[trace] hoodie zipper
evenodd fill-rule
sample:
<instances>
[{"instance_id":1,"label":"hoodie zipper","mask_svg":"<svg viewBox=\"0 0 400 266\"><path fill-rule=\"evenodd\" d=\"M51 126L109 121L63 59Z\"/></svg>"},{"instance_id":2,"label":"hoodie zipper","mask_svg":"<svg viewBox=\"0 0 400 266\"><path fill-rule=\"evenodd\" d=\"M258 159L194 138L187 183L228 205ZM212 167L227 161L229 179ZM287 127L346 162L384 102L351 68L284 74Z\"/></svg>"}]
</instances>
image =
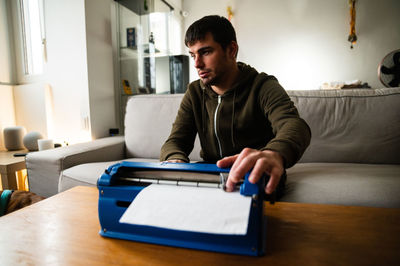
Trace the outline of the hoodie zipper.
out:
<instances>
[{"instance_id":1,"label":"hoodie zipper","mask_svg":"<svg viewBox=\"0 0 400 266\"><path fill-rule=\"evenodd\" d=\"M214 129L216 138L218 143L219 149L219 154L222 159L222 149L220 141L218 136L217 129L217 115L222 99L221 95L218 95L218 103L215 111L214 118Z\"/></svg>"}]
</instances>

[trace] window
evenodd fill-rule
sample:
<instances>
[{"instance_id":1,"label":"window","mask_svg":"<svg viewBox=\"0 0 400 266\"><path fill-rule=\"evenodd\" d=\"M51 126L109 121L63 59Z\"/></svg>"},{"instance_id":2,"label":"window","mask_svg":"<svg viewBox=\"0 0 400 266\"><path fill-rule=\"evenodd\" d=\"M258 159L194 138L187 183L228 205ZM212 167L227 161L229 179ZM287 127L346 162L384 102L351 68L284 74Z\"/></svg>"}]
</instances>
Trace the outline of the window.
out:
<instances>
[{"instance_id":1,"label":"window","mask_svg":"<svg viewBox=\"0 0 400 266\"><path fill-rule=\"evenodd\" d=\"M44 0L19 0L14 2L13 12L14 16L14 32L17 50L16 49L16 54L18 78L19 83L25 83L34 82L38 76L42 75L44 71L46 40L44 22L44 16L43 12L44 8Z\"/></svg>"},{"instance_id":2,"label":"window","mask_svg":"<svg viewBox=\"0 0 400 266\"><path fill-rule=\"evenodd\" d=\"M24 61L24 75L37 75L43 73L43 43L45 39L42 33L44 31L42 28L42 14L40 6L42 6L43 2L39 0L20 0L21 7L21 11L22 37Z\"/></svg>"}]
</instances>

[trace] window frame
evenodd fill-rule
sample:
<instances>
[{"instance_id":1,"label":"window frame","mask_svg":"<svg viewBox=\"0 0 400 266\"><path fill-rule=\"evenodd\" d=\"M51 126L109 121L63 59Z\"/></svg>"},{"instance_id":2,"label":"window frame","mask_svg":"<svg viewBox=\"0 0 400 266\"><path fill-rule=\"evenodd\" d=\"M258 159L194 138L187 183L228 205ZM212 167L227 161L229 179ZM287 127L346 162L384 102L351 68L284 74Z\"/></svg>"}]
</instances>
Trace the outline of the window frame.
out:
<instances>
[{"instance_id":1,"label":"window frame","mask_svg":"<svg viewBox=\"0 0 400 266\"><path fill-rule=\"evenodd\" d=\"M40 46L41 48L41 54L43 65L42 72L38 74L27 73L28 67L27 63L28 57L28 53L27 49L32 49L32 47L27 48L26 37L23 36L26 34L24 24L23 10L22 9L23 4L22 0L13 0L9 2L11 2L13 33L15 53L16 79L18 84L26 84L40 82L44 80L45 71L46 67L46 44L45 46L46 39L45 33L44 14L44 0L37 0L39 4L40 31L42 42Z\"/></svg>"}]
</instances>

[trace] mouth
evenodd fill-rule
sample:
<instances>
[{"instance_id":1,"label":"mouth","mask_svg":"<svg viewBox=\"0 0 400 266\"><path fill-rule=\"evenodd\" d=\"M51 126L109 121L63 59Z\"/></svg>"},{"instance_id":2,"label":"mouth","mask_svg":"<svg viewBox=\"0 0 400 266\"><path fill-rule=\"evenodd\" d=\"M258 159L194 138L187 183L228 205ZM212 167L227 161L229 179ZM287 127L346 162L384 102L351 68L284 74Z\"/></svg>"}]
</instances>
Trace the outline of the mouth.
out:
<instances>
[{"instance_id":1,"label":"mouth","mask_svg":"<svg viewBox=\"0 0 400 266\"><path fill-rule=\"evenodd\" d=\"M202 71L198 72L199 77L202 78L207 78L208 77L210 72L208 71Z\"/></svg>"}]
</instances>

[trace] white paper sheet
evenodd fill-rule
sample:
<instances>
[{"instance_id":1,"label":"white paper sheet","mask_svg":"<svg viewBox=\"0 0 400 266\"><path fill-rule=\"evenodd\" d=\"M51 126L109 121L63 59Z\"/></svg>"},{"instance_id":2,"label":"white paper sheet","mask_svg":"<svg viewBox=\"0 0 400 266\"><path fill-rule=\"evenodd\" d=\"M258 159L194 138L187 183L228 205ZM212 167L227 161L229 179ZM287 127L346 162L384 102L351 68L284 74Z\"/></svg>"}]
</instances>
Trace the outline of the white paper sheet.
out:
<instances>
[{"instance_id":1,"label":"white paper sheet","mask_svg":"<svg viewBox=\"0 0 400 266\"><path fill-rule=\"evenodd\" d=\"M251 197L246 197L239 194L239 192L225 192L221 189L214 188L181 186L152 184L141 191L122 216L119 222L140 225L146 225L171 229L206 233L244 235L247 233L247 229L251 204Z\"/></svg>"}]
</instances>

